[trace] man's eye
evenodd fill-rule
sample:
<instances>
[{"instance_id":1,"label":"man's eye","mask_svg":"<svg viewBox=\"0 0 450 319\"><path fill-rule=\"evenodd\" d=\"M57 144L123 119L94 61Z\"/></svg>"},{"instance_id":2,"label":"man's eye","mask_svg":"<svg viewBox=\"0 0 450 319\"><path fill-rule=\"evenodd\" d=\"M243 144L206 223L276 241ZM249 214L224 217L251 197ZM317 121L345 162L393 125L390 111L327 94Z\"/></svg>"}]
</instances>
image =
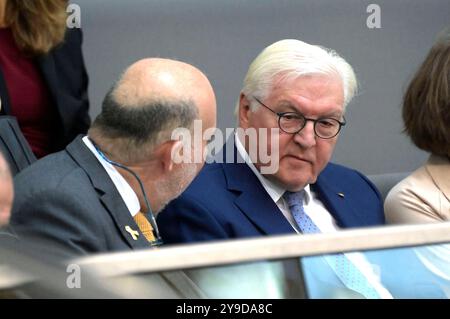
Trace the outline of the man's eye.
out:
<instances>
[{"instance_id":1,"label":"man's eye","mask_svg":"<svg viewBox=\"0 0 450 319\"><path fill-rule=\"evenodd\" d=\"M319 124L324 127L332 127L336 125L336 122L334 120L330 119L324 119L319 121Z\"/></svg>"},{"instance_id":2,"label":"man's eye","mask_svg":"<svg viewBox=\"0 0 450 319\"><path fill-rule=\"evenodd\" d=\"M282 116L284 117L283 118L286 120L297 120L301 118L297 115L293 114L286 114Z\"/></svg>"}]
</instances>

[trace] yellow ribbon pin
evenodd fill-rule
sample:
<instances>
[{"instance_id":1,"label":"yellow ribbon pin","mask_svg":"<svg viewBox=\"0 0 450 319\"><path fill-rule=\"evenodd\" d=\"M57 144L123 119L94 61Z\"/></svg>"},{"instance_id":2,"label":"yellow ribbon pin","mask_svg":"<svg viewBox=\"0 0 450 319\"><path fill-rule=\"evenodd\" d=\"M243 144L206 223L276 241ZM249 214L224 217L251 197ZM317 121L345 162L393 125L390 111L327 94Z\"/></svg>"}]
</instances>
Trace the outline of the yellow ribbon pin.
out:
<instances>
[{"instance_id":1,"label":"yellow ribbon pin","mask_svg":"<svg viewBox=\"0 0 450 319\"><path fill-rule=\"evenodd\" d=\"M125 226L125 230L132 236L133 240L137 241L136 240L138 239L139 233L138 231L134 230L129 226L127 226L129 225Z\"/></svg>"}]
</instances>

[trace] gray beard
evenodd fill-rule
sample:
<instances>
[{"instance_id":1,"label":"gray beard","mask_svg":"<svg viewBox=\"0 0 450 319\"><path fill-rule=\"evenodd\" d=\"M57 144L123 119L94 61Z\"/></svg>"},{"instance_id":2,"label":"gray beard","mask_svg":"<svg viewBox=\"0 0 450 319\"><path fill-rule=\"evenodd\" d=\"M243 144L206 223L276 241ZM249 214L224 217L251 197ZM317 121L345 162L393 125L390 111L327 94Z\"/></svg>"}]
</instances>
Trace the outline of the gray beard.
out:
<instances>
[{"instance_id":1,"label":"gray beard","mask_svg":"<svg viewBox=\"0 0 450 319\"><path fill-rule=\"evenodd\" d=\"M156 191L158 195L158 198L162 199L161 202L161 206L156 213L157 214L163 210L171 201L179 197L191 182L195 178L197 170L197 166L189 164L182 168L172 175L170 179L167 179L160 182Z\"/></svg>"}]
</instances>

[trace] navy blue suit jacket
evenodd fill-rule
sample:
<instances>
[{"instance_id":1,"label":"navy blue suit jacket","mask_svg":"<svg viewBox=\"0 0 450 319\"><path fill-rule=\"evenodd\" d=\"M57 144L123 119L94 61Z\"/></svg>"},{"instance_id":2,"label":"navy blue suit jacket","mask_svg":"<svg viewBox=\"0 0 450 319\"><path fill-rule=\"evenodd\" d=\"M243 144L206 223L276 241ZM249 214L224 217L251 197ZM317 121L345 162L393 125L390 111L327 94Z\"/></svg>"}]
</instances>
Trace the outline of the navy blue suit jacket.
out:
<instances>
[{"instance_id":1,"label":"navy blue suit jacket","mask_svg":"<svg viewBox=\"0 0 450 319\"><path fill-rule=\"evenodd\" d=\"M181 196L169 204L158 216L158 224L164 243L178 243L228 239L294 233L293 229L282 213L265 190L247 163L218 163L206 164L197 177ZM319 198L337 222L339 227L343 228L373 226L384 224L384 216L382 200L376 187L365 177L357 171L338 165L329 163L319 176L316 183L311 186L313 191L317 192ZM341 192L345 197L338 196Z\"/></svg>"}]
</instances>

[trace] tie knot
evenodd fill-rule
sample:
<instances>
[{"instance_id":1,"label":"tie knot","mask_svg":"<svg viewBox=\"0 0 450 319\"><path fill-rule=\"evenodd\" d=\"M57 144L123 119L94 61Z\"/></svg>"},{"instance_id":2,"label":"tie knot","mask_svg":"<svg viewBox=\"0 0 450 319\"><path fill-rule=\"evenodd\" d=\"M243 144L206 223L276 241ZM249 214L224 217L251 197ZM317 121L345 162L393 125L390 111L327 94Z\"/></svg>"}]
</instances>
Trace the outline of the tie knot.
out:
<instances>
[{"instance_id":1,"label":"tie knot","mask_svg":"<svg viewBox=\"0 0 450 319\"><path fill-rule=\"evenodd\" d=\"M305 195L305 191L303 190L296 192L292 192L286 191L284 195L283 196L285 199L287 203L290 208L294 206L303 206L304 199Z\"/></svg>"}]
</instances>

